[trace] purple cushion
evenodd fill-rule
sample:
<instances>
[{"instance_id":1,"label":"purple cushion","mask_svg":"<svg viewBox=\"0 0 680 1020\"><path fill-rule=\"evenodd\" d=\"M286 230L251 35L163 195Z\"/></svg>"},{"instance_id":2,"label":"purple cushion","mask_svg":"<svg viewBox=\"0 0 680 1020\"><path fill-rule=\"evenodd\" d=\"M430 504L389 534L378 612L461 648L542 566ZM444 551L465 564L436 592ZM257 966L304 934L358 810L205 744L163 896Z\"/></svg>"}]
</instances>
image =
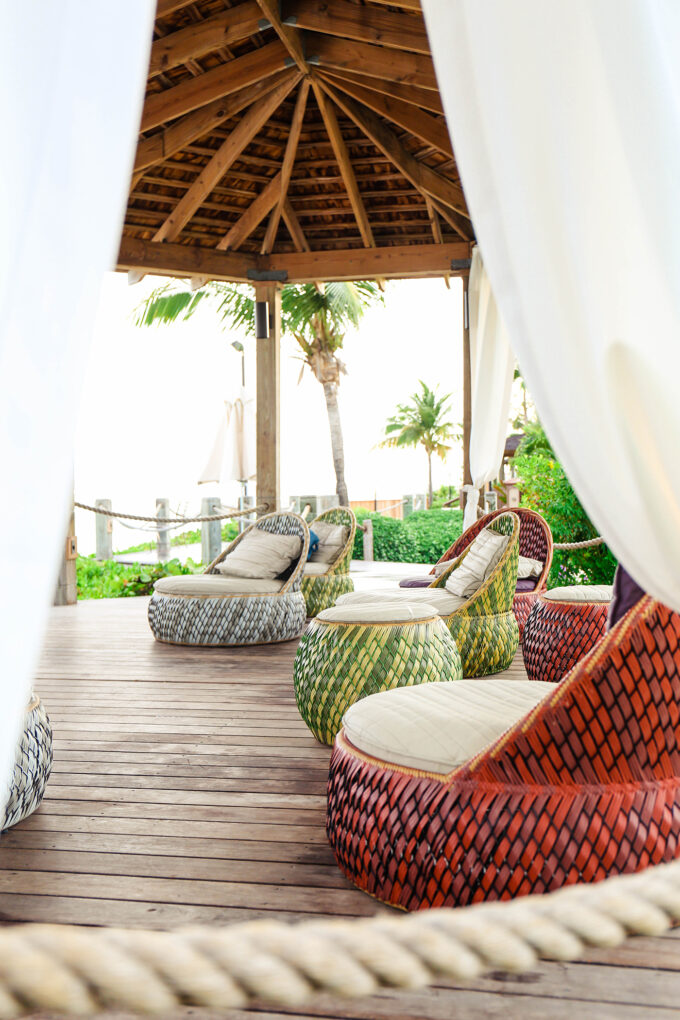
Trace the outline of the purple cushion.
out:
<instances>
[{"instance_id":1,"label":"purple cushion","mask_svg":"<svg viewBox=\"0 0 680 1020\"><path fill-rule=\"evenodd\" d=\"M536 590L537 578L527 578L525 579L518 579L516 586L516 593L522 593L528 592Z\"/></svg>"},{"instance_id":2,"label":"purple cushion","mask_svg":"<svg viewBox=\"0 0 680 1020\"><path fill-rule=\"evenodd\" d=\"M421 588L428 587L434 579L434 575L428 575L424 577L407 578L399 582L399 588Z\"/></svg>"},{"instance_id":3,"label":"purple cushion","mask_svg":"<svg viewBox=\"0 0 680 1020\"><path fill-rule=\"evenodd\" d=\"M620 563L617 567L614 579L613 596L610 604L607 625L608 630L612 629L622 618L646 593L631 576Z\"/></svg>"}]
</instances>

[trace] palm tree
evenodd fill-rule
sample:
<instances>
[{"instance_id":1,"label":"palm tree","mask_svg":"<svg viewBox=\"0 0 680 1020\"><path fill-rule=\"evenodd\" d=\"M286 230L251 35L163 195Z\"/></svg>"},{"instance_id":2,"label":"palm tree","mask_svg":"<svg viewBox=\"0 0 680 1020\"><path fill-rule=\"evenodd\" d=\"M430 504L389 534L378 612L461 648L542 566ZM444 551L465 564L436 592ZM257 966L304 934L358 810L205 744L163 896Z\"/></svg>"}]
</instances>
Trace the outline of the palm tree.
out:
<instances>
[{"instance_id":1,"label":"palm tree","mask_svg":"<svg viewBox=\"0 0 680 1020\"><path fill-rule=\"evenodd\" d=\"M389 418L385 428L386 438L378 445L382 447L400 447L421 445L425 450L428 460L428 506L432 505L433 497L432 474L432 456L435 452L443 461L451 447L446 441L460 438L460 432L455 429L453 423L444 419L450 411L450 406L444 406L452 394L446 394L440 398L421 380L421 391L411 395L410 403L398 405L396 414Z\"/></svg>"},{"instance_id":2,"label":"palm tree","mask_svg":"<svg viewBox=\"0 0 680 1020\"><path fill-rule=\"evenodd\" d=\"M337 493L341 505L348 505L348 494L344 474L344 445L338 403L338 388L342 374L346 374L345 366L338 356L348 327L358 325L368 305L384 300L378 286L370 280L352 283L335 282L284 286L281 295L281 332L291 334L300 346L305 363L323 387L329 423ZM214 281L195 291L178 288L176 284L169 284L155 290L137 311L136 324L168 323L189 318L200 304L206 301L213 305L225 328L242 329L249 335L255 334L255 301L250 288Z\"/></svg>"}]
</instances>

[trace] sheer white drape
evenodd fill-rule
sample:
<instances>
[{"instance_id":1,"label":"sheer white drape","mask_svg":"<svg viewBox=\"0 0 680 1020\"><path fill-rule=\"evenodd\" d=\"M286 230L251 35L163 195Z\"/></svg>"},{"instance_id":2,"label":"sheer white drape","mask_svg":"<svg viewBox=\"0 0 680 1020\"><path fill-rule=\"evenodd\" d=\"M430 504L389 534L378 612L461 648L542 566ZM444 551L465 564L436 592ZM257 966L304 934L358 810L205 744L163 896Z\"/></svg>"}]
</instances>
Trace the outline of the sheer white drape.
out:
<instances>
[{"instance_id":1,"label":"sheer white drape","mask_svg":"<svg viewBox=\"0 0 680 1020\"><path fill-rule=\"evenodd\" d=\"M116 0L115 4L78 0L34 0L22 3L0 0L0 18L3 56L0 65L0 114L3 154L0 158L0 439L3 597L0 618L0 804L4 804L14 751L33 678L62 553L70 501L73 438L80 384L103 274L115 261L142 103L155 5L152 0Z\"/></svg>"},{"instance_id":2,"label":"sheer white drape","mask_svg":"<svg viewBox=\"0 0 680 1020\"><path fill-rule=\"evenodd\" d=\"M457 0L451 3L422 0L435 66L465 192L492 286L526 381L558 454L595 525L636 580L658 598L680 611L680 193L680 4L675 0L517 0Z\"/></svg>"},{"instance_id":3,"label":"sheer white drape","mask_svg":"<svg viewBox=\"0 0 680 1020\"><path fill-rule=\"evenodd\" d=\"M468 290L471 367L471 395L472 415L470 441L470 465L473 487L467 491L464 518L464 530L476 522L480 491L483 485L497 477L503 456L507 433L511 390L514 372L514 358L482 258L479 248L474 248Z\"/></svg>"}]
</instances>

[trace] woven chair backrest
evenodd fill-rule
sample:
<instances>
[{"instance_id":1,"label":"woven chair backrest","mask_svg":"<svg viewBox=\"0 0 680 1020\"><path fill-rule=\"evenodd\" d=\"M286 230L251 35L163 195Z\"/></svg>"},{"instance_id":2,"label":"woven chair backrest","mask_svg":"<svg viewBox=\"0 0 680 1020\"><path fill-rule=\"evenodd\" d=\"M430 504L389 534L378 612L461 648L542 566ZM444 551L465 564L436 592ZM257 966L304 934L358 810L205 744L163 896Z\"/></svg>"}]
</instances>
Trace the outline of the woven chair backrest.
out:
<instances>
[{"instance_id":1,"label":"woven chair backrest","mask_svg":"<svg viewBox=\"0 0 680 1020\"><path fill-rule=\"evenodd\" d=\"M544 588L552 564L553 550L553 539L549 525L541 515L528 508L518 507L516 508L501 508L485 515L463 533L440 558L438 564L458 558L465 550L482 529L503 514L512 513L518 516L520 520L519 555L541 561L544 565L536 584L536 591Z\"/></svg>"},{"instance_id":2,"label":"woven chair backrest","mask_svg":"<svg viewBox=\"0 0 680 1020\"><path fill-rule=\"evenodd\" d=\"M328 509L317 515L308 527L313 531L315 522L320 521L330 524L343 526L349 529L348 539L334 562L327 565L326 573L338 572L338 568L342 567L342 573L349 572L349 564L352 557L357 523L355 513L350 507L339 506Z\"/></svg>"},{"instance_id":3,"label":"woven chair backrest","mask_svg":"<svg viewBox=\"0 0 680 1020\"><path fill-rule=\"evenodd\" d=\"M458 612L473 615L486 615L490 612L498 612L497 600L507 601L506 611L511 609L516 583L520 522L517 515L506 510L494 514L488 524L492 530L511 537L507 547L493 571L483 582L477 591ZM450 566L431 582L430 588L441 588L446 586L447 579L452 570L456 568L467 551L467 547L455 559L450 560Z\"/></svg>"},{"instance_id":4,"label":"woven chair backrest","mask_svg":"<svg viewBox=\"0 0 680 1020\"><path fill-rule=\"evenodd\" d=\"M298 514L291 512L275 512L263 516L237 536L223 552L206 568L205 573L217 573L216 567L229 553L233 551L249 532L255 527L276 534L300 537L302 544L300 555L291 567L285 582L278 594L299 590L303 568L306 561L309 547L309 529L304 519Z\"/></svg>"}]
</instances>

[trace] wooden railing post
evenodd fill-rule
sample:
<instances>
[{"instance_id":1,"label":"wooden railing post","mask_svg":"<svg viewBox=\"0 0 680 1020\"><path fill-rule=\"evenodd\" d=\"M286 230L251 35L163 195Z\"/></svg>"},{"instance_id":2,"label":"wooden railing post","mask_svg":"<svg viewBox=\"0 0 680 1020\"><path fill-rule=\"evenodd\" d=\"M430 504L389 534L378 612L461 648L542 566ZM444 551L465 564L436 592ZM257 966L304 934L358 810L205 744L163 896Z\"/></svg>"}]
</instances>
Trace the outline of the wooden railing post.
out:
<instances>
[{"instance_id":1,"label":"wooden railing post","mask_svg":"<svg viewBox=\"0 0 680 1020\"><path fill-rule=\"evenodd\" d=\"M157 541L157 553L159 562L167 562L170 558L170 533L166 530L159 530ZM169 499L165 498L156 498L156 516L159 518L170 518Z\"/></svg>"},{"instance_id":2,"label":"wooden railing post","mask_svg":"<svg viewBox=\"0 0 680 1020\"><path fill-rule=\"evenodd\" d=\"M373 561L374 557L373 540L373 521L368 517L364 522L363 527L364 531L363 540L363 557L364 561Z\"/></svg>"},{"instance_id":3,"label":"wooden railing post","mask_svg":"<svg viewBox=\"0 0 680 1020\"><path fill-rule=\"evenodd\" d=\"M75 526L74 509L72 508L67 534L65 540L64 553L59 573L54 602L55 606L72 605L77 604L77 573L76 569L77 543L75 532Z\"/></svg>"},{"instance_id":4,"label":"wooden railing post","mask_svg":"<svg viewBox=\"0 0 680 1020\"><path fill-rule=\"evenodd\" d=\"M204 565L211 563L219 554L222 548L221 531L221 521L203 522L201 528L202 537L201 542L201 558ZM221 503L217 496L202 498L201 507L201 516L208 516L219 513Z\"/></svg>"},{"instance_id":5,"label":"wooden railing post","mask_svg":"<svg viewBox=\"0 0 680 1020\"><path fill-rule=\"evenodd\" d=\"M112 559L113 554L112 543L113 519L102 514L96 514L95 526L96 530L96 550L95 557L99 561ZM112 507L111 499L97 499L95 502L95 507L110 511Z\"/></svg>"}]
</instances>

